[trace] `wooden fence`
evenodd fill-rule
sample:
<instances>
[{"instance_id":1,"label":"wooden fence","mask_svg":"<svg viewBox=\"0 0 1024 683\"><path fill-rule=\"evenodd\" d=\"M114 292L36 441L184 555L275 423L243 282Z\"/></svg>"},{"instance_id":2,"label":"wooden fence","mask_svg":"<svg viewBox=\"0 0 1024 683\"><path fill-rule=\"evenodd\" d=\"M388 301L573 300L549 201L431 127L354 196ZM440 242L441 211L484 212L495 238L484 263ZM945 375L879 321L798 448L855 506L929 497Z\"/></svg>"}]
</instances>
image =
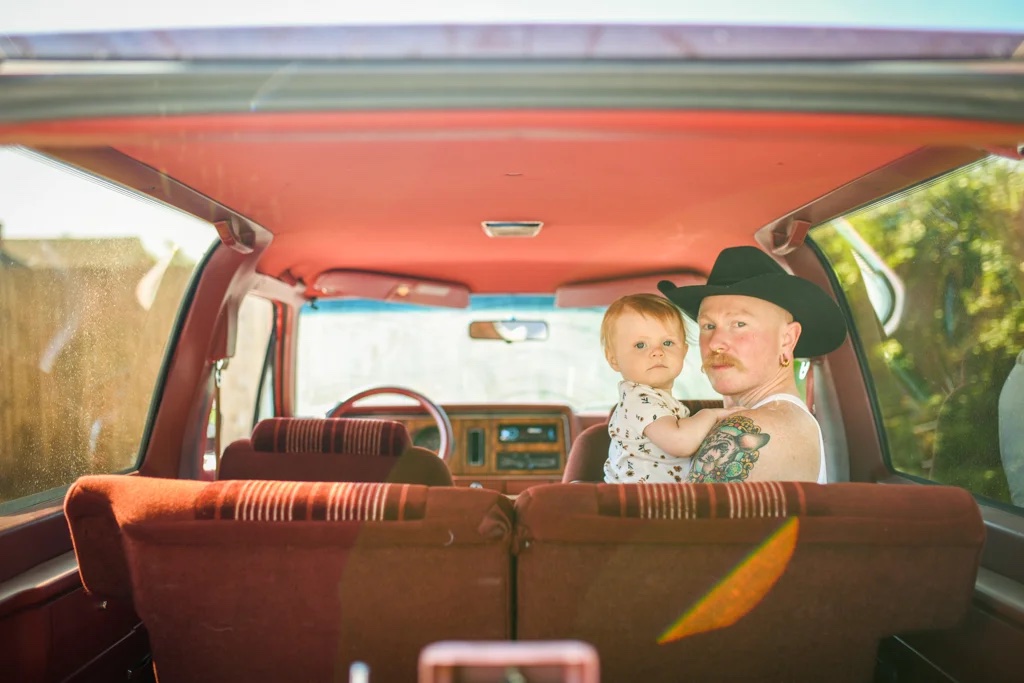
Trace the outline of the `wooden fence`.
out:
<instances>
[{"instance_id":1,"label":"wooden fence","mask_svg":"<svg viewBox=\"0 0 1024 683\"><path fill-rule=\"evenodd\" d=\"M154 259L140 250L140 256L112 266L29 267L9 262L0 265L0 502L68 484L81 474L123 470L134 465L164 351L194 265L185 259L172 262L160 276ZM143 291L150 282L159 283L151 290Z\"/></svg>"}]
</instances>

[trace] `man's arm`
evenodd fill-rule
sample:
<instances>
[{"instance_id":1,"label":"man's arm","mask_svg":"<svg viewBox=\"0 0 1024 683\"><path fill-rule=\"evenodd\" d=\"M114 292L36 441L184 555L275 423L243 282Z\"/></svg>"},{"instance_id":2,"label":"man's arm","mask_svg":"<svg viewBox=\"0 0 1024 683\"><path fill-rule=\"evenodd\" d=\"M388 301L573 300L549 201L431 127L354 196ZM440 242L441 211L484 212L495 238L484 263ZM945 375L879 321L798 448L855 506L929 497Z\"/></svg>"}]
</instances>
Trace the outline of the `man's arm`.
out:
<instances>
[{"instance_id":1,"label":"man's arm","mask_svg":"<svg viewBox=\"0 0 1024 683\"><path fill-rule=\"evenodd\" d=\"M817 434L798 407L782 403L753 410L747 410L728 416L712 430L702 442L694 456L688 481L696 483L732 483L748 481L816 481L820 462Z\"/></svg>"},{"instance_id":2,"label":"man's arm","mask_svg":"<svg viewBox=\"0 0 1024 683\"><path fill-rule=\"evenodd\" d=\"M688 417L664 416L656 420L645 428L643 433L651 442L670 455L678 457L689 457L694 455L719 420L735 412L735 409L704 409Z\"/></svg>"}]
</instances>

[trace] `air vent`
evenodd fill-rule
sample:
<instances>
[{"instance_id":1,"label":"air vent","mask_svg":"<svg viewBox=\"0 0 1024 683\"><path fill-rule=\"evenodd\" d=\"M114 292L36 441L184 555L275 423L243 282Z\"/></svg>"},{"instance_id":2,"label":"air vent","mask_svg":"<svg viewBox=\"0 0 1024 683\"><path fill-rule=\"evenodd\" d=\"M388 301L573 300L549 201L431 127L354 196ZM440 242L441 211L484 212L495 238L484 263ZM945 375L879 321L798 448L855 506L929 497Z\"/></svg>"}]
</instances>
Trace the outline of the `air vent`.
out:
<instances>
[{"instance_id":1,"label":"air vent","mask_svg":"<svg viewBox=\"0 0 1024 683\"><path fill-rule=\"evenodd\" d=\"M482 429L470 429L468 432L468 464L472 466L482 466L485 462L484 437L484 433Z\"/></svg>"},{"instance_id":2,"label":"air vent","mask_svg":"<svg viewBox=\"0 0 1024 683\"><path fill-rule=\"evenodd\" d=\"M543 225L542 221L482 221L482 228L489 237L535 237L540 231Z\"/></svg>"}]
</instances>

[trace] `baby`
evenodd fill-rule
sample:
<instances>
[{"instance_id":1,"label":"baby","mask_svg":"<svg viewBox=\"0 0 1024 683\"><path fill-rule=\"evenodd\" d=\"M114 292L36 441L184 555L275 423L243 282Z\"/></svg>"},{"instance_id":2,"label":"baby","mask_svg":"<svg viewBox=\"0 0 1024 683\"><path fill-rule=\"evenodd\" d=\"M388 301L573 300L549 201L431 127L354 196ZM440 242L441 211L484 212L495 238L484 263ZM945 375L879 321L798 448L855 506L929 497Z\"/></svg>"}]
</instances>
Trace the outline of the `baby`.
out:
<instances>
[{"instance_id":1,"label":"baby","mask_svg":"<svg viewBox=\"0 0 1024 683\"><path fill-rule=\"evenodd\" d=\"M667 482L684 482L690 468L691 458L714 425L736 409L704 409L690 417L688 408L671 394L674 382L682 370L688 348L681 311L666 298L651 294L637 294L620 297L607 309L601 326L601 339L608 362L623 378L618 387L619 400L609 421L610 447L604 470L606 483Z\"/></svg>"}]
</instances>

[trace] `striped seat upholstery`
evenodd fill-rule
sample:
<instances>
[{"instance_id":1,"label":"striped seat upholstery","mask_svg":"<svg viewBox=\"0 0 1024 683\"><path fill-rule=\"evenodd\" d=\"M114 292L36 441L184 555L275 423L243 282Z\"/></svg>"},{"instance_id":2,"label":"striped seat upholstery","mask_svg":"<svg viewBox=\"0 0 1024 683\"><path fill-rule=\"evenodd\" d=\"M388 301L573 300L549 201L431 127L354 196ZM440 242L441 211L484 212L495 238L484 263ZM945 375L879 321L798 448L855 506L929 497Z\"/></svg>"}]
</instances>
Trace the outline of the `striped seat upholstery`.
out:
<instances>
[{"instance_id":1,"label":"striped seat upholstery","mask_svg":"<svg viewBox=\"0 0 1024 683\"><path fill-rule=\"evenodd\" d=\"M723 484L686 484L598 485L597 490L599 514L646 519L725 519L778 518L822 513L821 500L817 499L810 506L804 485L800 482L751 482L743 485Z\"/></svg>"},{"instance_id":2,"label":"striped seat upholstery","mask_svg":"<svg viewBox=\"0 0 1024 683\"><path fill-rule=\"evenodd\" d=\"M516 499L516 637L540 640L578 638L598 648L602 680L675 681L679 680L836 681L871 681L880 639L901 633L952 627L966 612L972 596L984 531L977 505L967 491L955 487L768 482L735 484L556 484L529 488Z\"/></svg>"},{"instance_id":3,"label":"striped seat upholstery","mask_svg":"<svg viewBox=\"0 0 1024 683\"><path fill-rule=\"evenodd\" d=\"M423 499L412 500L409 495L410 486L384 483L334 483L230 480L217 482L202 490L196 499L196 519L254 521L397 521L422 519L424 514Z\"/></svg>"},{"instance_id":4,"label":"striped seat upholstery","mask_svg":"<svg viewBox=\"0 0 1024 683\"><path fill-rule=\"evenodd\" d=\"M346 453L360 455L400 456L412 444L405 426L401 422L382 420L347 418L278 418L264 419L255 427L251 439L253 449L257 451L284 453L316 452L325 453Z\"/></svg>"}]
</instances>

